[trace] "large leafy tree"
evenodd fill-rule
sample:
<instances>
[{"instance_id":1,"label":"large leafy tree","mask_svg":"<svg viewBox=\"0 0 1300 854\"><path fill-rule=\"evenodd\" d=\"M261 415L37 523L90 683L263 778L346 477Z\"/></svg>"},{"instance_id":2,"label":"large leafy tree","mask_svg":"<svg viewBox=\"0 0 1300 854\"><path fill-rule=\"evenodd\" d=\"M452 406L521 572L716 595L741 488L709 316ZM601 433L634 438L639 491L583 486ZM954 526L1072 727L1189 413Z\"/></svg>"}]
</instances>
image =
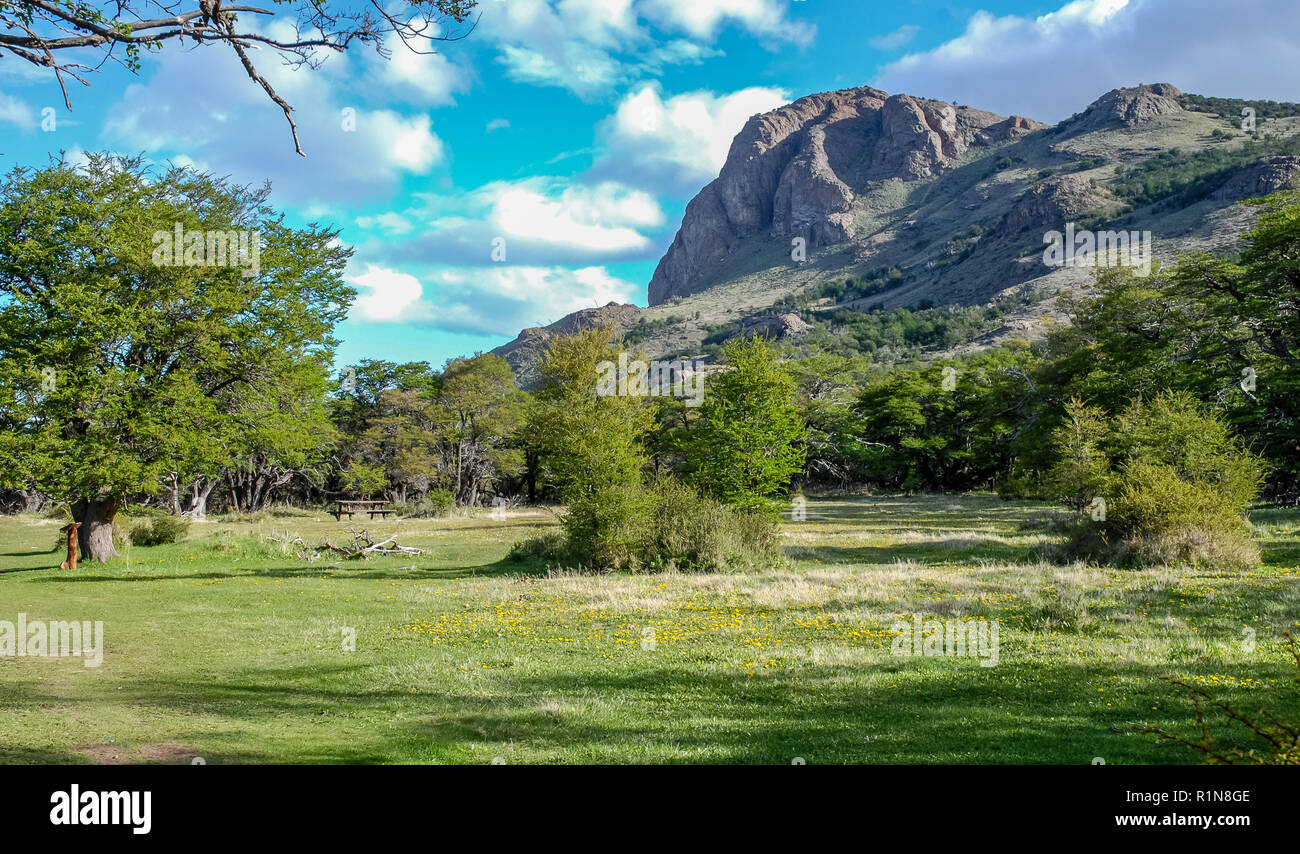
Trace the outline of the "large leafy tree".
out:
<instances>
[{"instance_id":1,"label":"large leafy tree","mask_svg":"<svg viewBox=\"0 0 1300 854\"><path fill-rule=\"evenodd\" d=\"M787 487L804 466L806 436L805 425L796 403L796 380L777 360L775 352L763 338L734 338L723 349L730 368L708 378L698 423L686 441L687 473L698 488L736 506L758 508Z\"/></svg>"},{"instance_id":2,"label":"large leafy tree","mask_svg":"<svg viewBox=\"0 0 1300 854\"><path fill-rule=\"evenodd\" d=\"M535 396L535 404L530 415L530 434L545 474L566 506L563 522L570 547L577 558L603 568L628 565L644 545L652 497L645 485L644 472L649 460L644 441L653 425L654 411L638 396L599 396L600 363L618 361L619 352L611 343L612 327L600 326L552 339L539 365L544 383Z\"/></svg>"},{"instance_id":3,"label":"large leafy tree","mask_svg":"<svg viewBox=\"0 0 1300 854\"><path fill-rule=\"evenodd\" d=\"M447 481L459 504L476 505L482 493L494 487L500 476L517 474L524 466L524 453L513 440L527 416L527 395L516 387L512 369L504 358L490 353L449 361L440 378L435 410L446 461Z\"/></svg>"},{"instance_id":4,"label":"large leafy tree","mask_svg":"<svg viewBox=\"0 0 1300 854\"><path fill-rule=\"evenodd\" d=\"M1277 468L1276 490L1297 494L1300 481L1300 192L1290 192L1252 203L1263 207L1255 228L1243 235L1246 247L1235 259L1201 255L1189 257L1180 264L1173 293L1204 306L1210 319L1198 341L1196 361L1208 371L1201 383L1204 392L1226 407L1231 421Z\"/></svg>"},{"instance_id":5,"label":"large leafy tree","mask_svg":"<svg viewBox=\"0 0 1300 854\"><path fill-rule=\"evenodd\" d=\"M1031 375L1037 359L1024 345L1010 345L958 361L937 363L921 369L901 368L863 390L854 408L860 418L863 470L868 480L889 488L916 489L963 489L986 488L1015 461L1017 439L1037 422L1042 391Z\"/></svg>"},{"instance_id":6,"label":"large leafy tree","mask_svg":"<svg viewBox=\"0 0 1300 854\"><path fill-rule=\"evenodd\" d=\"M212 474L238 462L254 430L261 450L301 453L300 437L317 427L325 412L318 404L336 341L331 330L345 315L353 294L341 276L350 251L336 244L337 231L313 225L291 229L267 203L269 188L249 189L187 169L153 170L141 160L94 154L83 167L56 162L43 169L17 168L0 183L0 478L38 488L71 506L85 556L102 561L114 555L111 521L128 496L157 492L171 475ZM185 234L242 231L260 236L258 266L214 263L172 266L157 263L158 234L178 228Z\"/></svg>"},{"instance_id":7,"label":"large leafy tree","mask_svg":"<svg viewBox=\"0 0 1300 854\"><path fill-rule=\"evenodd\" d=\"M1063 302L1073 323L1052 333L1046 341L1047 357L1038 382L1115 414L1137 397L1169 391L1185 391L1219 408L1254 450L1269 459L1273 468L1272 491L1294 494L1300 481L1300 197L1291 192L1253 203L1265 206L1254 228L1244 235L1244 250L1231 258L1202 253L1183 257L1177 266L1138 279L1125 269L1109 270L1100 275L1094 296Z\"/></svg>"}]
</instances>

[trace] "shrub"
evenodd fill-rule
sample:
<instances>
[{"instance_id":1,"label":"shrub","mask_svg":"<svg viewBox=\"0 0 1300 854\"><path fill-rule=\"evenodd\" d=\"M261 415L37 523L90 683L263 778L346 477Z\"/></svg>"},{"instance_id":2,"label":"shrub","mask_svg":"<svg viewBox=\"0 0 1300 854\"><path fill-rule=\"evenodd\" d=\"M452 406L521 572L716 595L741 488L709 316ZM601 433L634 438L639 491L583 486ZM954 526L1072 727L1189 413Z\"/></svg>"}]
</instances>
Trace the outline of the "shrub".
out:
<instances>
[{"instance_id":1,"label":"shrub","mask_svg":"<svg viewBox=\"0 0 1300 854\"><path fill-rule=\"evenodd\" d=\"M643 442L653 423L654 413L640 397L598 394L609 370L621 357L611 342L612 326L601 326L552 339L538 367L545 381L535 397L529 426L543 471L566 507L562 519L569 551L585 565L598 570L634 568L646 539L648 513L653 503L642 474L649 460Z\"/></svg>"},{"instance_id":2,"label":"shrub","mask_svg":"<svg viewBox=\"0 0 1300 854\"><path fill-rule=\"evenodd\" d=\"M641 562L641 554L649 532L649 518L653 505L652 497L646 489L638 484L594 486L587 493L573 498L567 506L562 516L568 552L583 563L600 570L637 570Z\"/></svg>"},{"instance_id":3,"label":"shrub","mask_svg":"<svg viewBox=\"0 0 1300 854\"><path fill-rule=\"evenodd\" d=\"M1210 564L1216 567L1242 569L1258 565L1260 553L1243 518L1250 501L1215 482L1194 482L1182 479L1174 467L1133 461L1121 469L1116 497L1108 509L1107 528L1119 536L1117 557L1121 562L1142 565Z\"/></svg>"},{"instance_id":4,"label":"shrub","mask_svg":"<svg viewBox=\"0 0 1300 854\"><path fill-rule=\"evenodd\" d=\"M702 491L735 506L773 511L772 496L784 493L791 480L802 471L806 456L806 428L796 403L796 382L767 341L756 336L731 340L725 348L730 368L712 377L697 422L679 445L687 460L685 469L693 483Z\"/></svg>"},{"instance_id":5,"label":"shrub","mask_svg":"<svg viewBox=\"0 0 1300 854\"><path fill-rule=\"evenodd\" d=\"M652 529L643 557L647 569L698 572L718 572L774 566L782 562L782 556L779 544L779 526L769 513L759 509L736 508L701 494L670 477L657 484Z\"/></svg>"},{"instance_id":6,"label":"shrub","mask_svg":"<svg viewBox=\"0 0 1300 854\"><path fill-rule=\"evenodd\" d=\"M562 531L552 531L517 542L512 546L507 558L516 562L524 562L533 560L565 562L569 556L566 537Z\"/></svg>"},{"instance_id":7,"label":"shrub","mask_svg":"<svg viewBox=\"0 0 1300 854\"><path fill-rule=\"evenodd\" d=\"M392 508L399 516L417 518L442 517L448 515L455 506L455 498L451 491L444 489L436 489L426 493L421 499L411 502L393 504Z\"/></svg>"},{"instance_id":8,"label":"shrub","mask_svg":"<svg viewBox=\"0 0 1300 854\"><path fill-rule=\"evenodd\" d=\"M1259 565L1260 552L1244 519L1264 480L1261 460L1243 447L1220 416L1204 411L1190 395L1168 394L1149 401L1138 400L1118 417L1107 422L1101 413L1072 401L1066 424L1054 434L1058 462L1048 479L1056 496L1079 514L1067 547L1072 556L1140 566L1208 563L1217 567L1239 569ZM1094 505L1088 495L1105 500Z\"/></svg>"},{"instance_id":9,"label":"shrub","mask_svg":"<svg viewBox=\"0 0 1300 854\"><path fill-rule=\"evenodd\" d=\"M189 531L190 524L189 520L175 516L158 516L146 522L137 524L130 529L130 540L133 545L142 546L153 546L178 542L186 537Z\"/></svg>"},{"instance_id":10,"label":"shrub","mask_svg":"<svg viewBox=\"0 0 1300 854\"><path fill-rule=\"evenodd\" d=\"M1076 397L1066 404L1066 419L1051 435L1057 458L1046 479L1046 487L1050 495L1081 515L1096 498L1106 494L1111 465L1100 447L1109 430L1101 409L1087 406Z\"/></svg>"}]
</instances>

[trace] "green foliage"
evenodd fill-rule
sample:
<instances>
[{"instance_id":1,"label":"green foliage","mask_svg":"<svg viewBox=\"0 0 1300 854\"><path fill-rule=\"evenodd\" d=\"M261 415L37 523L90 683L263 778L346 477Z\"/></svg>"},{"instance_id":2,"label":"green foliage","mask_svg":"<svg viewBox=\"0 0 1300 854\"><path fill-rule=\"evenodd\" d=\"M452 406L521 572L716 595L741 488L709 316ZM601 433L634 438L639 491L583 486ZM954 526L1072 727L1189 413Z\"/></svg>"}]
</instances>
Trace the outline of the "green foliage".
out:
<instances>
[{"instance_id":1,"label":"green foliage","mask_svg":"<svg viewBox=\"0 0 1300 854\"><path fill-rule=\"evenodd\" d=\"M771 569L783 563L778 522L770 514L731 506L704 495L670 477L665 477L656 486L653 519L644 558L646 568L657 571L720 572L750 569Z\"/></svg>"},{"instance_id":2,"label":"green foliage","mask_svg":"<svg viewBox=\"0 0 1300 854\"><path fill-rule=\"evenodd\" d=\"M156 516L148 520L135 524L130 530L129 537L132 544L138 546L154 546L179 542L187 537L190 527L190 520L175 516Z\"/></svg>"},{"instance_id":3,"label":"green foliage","mask_svg":"<svg viewBox=\"0 0 1300 854\"><path fill-rule=\"evenodd\" d=\"M1047 492L1078 514L1082 514L1096 498L1104 496L1109 492L1110 463L1101 446L1108 436L1104 411L1086 405L1075 397L1065 405L1065 421L1051 434L1057 461L1047 476Z\"/></svg>"},{"instance_id":4,"label":"green foliage","mask_svg":"<svg viewBox=\"0 0 1300 854\"><path fill-rule=\"evenodd\" d=\"M1300 116L1300 104L1267 100L1249 100L1213 97L1186 93L1180 99L1180 104L1185 110L1212 113L1239 124L1244 107L1255 110L1256 120Z\"/></svg>"},{"instance_id":5,"label":"green foliage","mask_svg":"<svg viewBox=\"0 0 1300 854\"><path fill-rule=\"evenodd\" d=\"M898 369L869 385L860 393L854 409L860 420L861 477L886 489L920 490L988 488L999 473L1009 469L1014 459L1014 440L1031 418L1038 398L1037 387L1026 371L1034 368L1036 357L1024 345L983 352L964 361L947 361L918 369Z\"/></svg>"},{"instance_id":6,"label":"green foliage","mask_svg":"<svg viewBox=\"0 0 1300 854\"><path fill-rule=\"evenodd\" d=\"M434 489L413 501L393 504L392 509L400 516L410 518L437 518L447 516L456 505L454 493L447 489Z\"/></svg>"},{"instance_id":7,"label":"green foliage","mask_svg":"<svg viewBox=\"0 0 1300 854\"><path fill-rule=\"evenodd\" d=\"M350 495L363 496L368 497L382 490L388 484L387 476L383 467L377 464L370 464L355 459L342 474L341 481L344 488Z\"/></svg>"},{"instance_id":8,"label":"green foliage","mask_svg":"<svg viewBox=\"0 0 1300 854\"><path fill-rule=\"evenodd\" d=\"M321 453L331 438L322 399L337 323L343 320L354 293L341 278L350 250L336 246L337 231L312 226L292 230L266 202L270 188L250 189L188 169L153 170L140 159L91 154L82 168L57 161L45 169L15 168L0 184L0 478L40 489L59 500L102 499L111 510L130 494L155 493L174 471L187 476L214 473L250 454L283 455L300 462ZM262 241L257 275L237 265L163 266L155 263L156 235L180 227L187 232L256 232Z\"/></svg>"},{"instance_id":9,"label":"green foliage","mask_svg":"<svg viewBox=\"0 0 1300 854\"><path fill-rule=\"evenodd\" d=\"M1261 461L1244 447L1221 417L1204 409L1190 394L1162 394L1149 401L1139 398L1115 419L1105 421L1101 412L1076 400L1068 404L1066 422L1053 434L1059 461L1050 478L1053 491L1081 515L1071 547L1083 556L1141 565L1207 564L1225 568L1245 568L1257 565L1260 556L1243 521L1264 477ZM1098 513L1094 499L1103 499Z\"/></svg>"},{"instance_id":10,"label":"green foliage","mask_svg":"<svg viewBox=\"0 0 1300 854\"><path fill-rule=\"evenodd\" d=\"M1244 235L1245 249L1236 257L1185 255L1176 268L1156 269L1144 279L1121 267L1100 273L1095 296L1085 299L1063 299L1060 304L1072 322L1051 332L1044 344L1045 366L1038 380L1043 387L1056 388L1110 412L1121 412L1135 396L1152 398L1164 391L1184 391L1219 409L1236 432L1272 466L1269 490L1273 495L1293 497L1300 493L1300 259L1300 205L1296 193L1285 193L1258 203L1263 209L1254 229ZM1051 461L1027 449L1034 467L1044 471ZM1041 422L1056 426L1060 410L1045 412Z\"/></svg>"},{"instance_id":11,"label":"green foliage","mask_svg":"<svg viewBox=\"0 0 1300 854\"><path fill-rule=\"evenodd\" d=\"M725 349L730 369L708 377L700 417L684 444L687 476L699 489L730 504L748 508L766 507L772 497L783 492L803 467L806 435L795 400L795 380L780 363L768 343L757 336L732 340Z\"/></svg>"},{"instance_id":12,"label":"green foliage","mask_svg":"<svg viewBox=\"0 0 1300 854\"><path fill-rule=\"evenodd\" d=\"M581 562L597 569L633 568L646 538L647 515L653 503L642 474L649 460L643 443L653 424L654 412L639 396L597 395L600 363L618 361L618 352L611 343L612 327L603 326L552 339L538 367L545 383L535 396L529 431L545 474L565 506L563 521L570 552Z\"/></svg>"},{"instance_id":13,"label":"green foliage","mask_svg":"<svg viewBox=\"0 0 1300 854\"><path fill-rule=\"evenodd\" d=\"M1132 208L1139 208L1161 201L1172 207L1184 207L1204 198L1224 183L1232 173L1266 156L1282 154L1293 155L1300 154L1300 136L1246 141L1239 149L1216 147L1188 153L1173 148L1135 165L1118 169L1110 190Z\"/></svg>"},{"instance_id":14,"label":"green foliage","mask_svg":"<svg viewBox=\"0 0 1300 854\"><path fill-rule=\"evenodd\" d=\"M344 489L370 494L382 492L392 501L420 506L429 490L436 486L449 490L459 504L475 505L503 479L521 471L525 457L516 437L526 417L527 395L517 389L509 363L495 354L480 354L473 357L449 360L441 374L431 370L426 363L364 362L345 371L349 386L334 399L334 416L344 436L343 456L348 460L340 481Z\"/></svg>"},{"instance_id":15,"label":"green foliage","mask_svg":"<svg viewBox=\"0 0 1300 854\"><path fill-rule=\"evenodd\" d=\"M677 315L671 315L655 320L648 320L644 317L639 318L636 323L625 335L626 344L633 345L643 343L647 338L683 322L684 318Z\"/></svg>"}]
</instances>

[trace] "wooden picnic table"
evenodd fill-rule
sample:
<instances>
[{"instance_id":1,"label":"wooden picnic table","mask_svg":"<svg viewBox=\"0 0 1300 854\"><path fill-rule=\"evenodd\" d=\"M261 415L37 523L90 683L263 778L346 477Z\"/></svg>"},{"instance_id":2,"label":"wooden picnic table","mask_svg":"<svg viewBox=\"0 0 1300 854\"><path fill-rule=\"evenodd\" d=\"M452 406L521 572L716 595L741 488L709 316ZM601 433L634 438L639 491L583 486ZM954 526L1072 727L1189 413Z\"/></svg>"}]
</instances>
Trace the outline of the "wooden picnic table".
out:
<instances>
[{"instance_id":1,"label":"wooden picnic table","mask_svg":"<svg viewBox=\"0 0 1300 854\"><path fill-rule=\"evenodd\" d=\"M381 500L339 500L334 513L337 521L341 521L341 516L346 515L351 519L354 513L369 513L372 520L377 514L385 518L390 514L396 512L389 508L389 502Z\"/></svg>"}]
</instances>

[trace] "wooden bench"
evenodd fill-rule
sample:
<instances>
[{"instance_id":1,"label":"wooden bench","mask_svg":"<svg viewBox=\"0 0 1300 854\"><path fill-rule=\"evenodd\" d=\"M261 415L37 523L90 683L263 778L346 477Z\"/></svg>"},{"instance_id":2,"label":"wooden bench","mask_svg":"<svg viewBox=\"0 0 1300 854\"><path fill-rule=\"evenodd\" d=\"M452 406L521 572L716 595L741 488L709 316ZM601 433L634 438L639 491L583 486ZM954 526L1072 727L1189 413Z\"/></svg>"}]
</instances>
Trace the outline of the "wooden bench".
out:
<instances>
[{"instance_id":1,"label":"wooden bench","mask_svg":"<svg viewBox=\"0 0 1300 854\"><path fill-rule=\"evenodd\" d=\"M372 520L377 515L384 517L396 511L390 509L388 501L370 500L339 500L334 513L337 521L341 521L342 516L347 515L350 520L355 513L368 513Z\"/></svg>"}]
</instances>

